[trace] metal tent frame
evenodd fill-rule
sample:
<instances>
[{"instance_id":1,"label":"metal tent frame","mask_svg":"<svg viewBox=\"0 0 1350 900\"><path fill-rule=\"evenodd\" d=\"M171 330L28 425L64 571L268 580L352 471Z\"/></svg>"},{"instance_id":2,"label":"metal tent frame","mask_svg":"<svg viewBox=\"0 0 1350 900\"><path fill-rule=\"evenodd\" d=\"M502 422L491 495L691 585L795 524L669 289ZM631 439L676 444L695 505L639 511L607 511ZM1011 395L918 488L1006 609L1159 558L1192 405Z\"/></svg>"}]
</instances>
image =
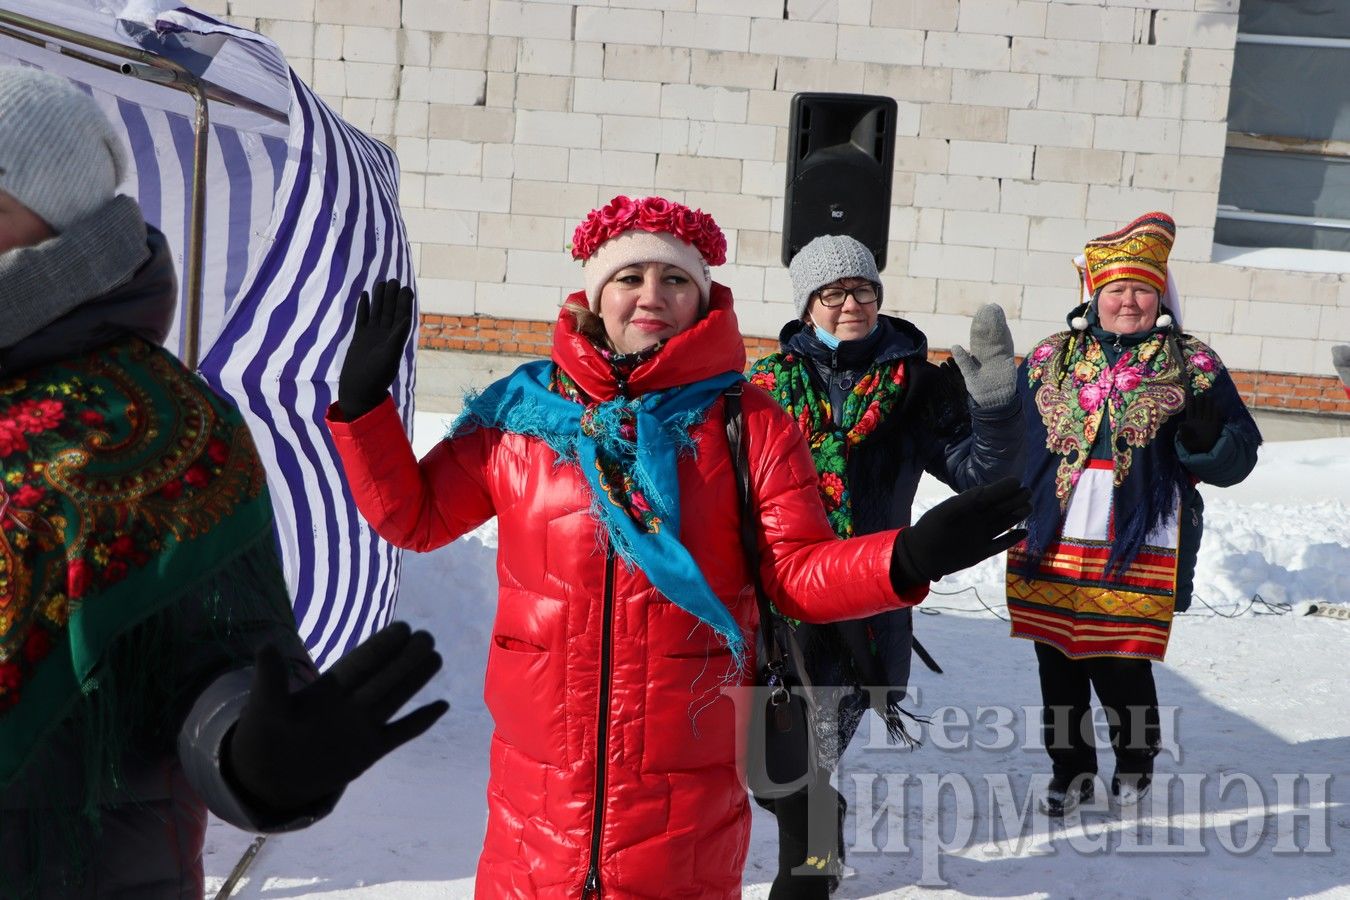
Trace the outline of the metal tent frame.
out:
<instances>
[{"instance_id":1,"label":"metal tent frame","mask_svg":"<svg viewBox=\"0 0 1350 900\"><path fill-rule=\"evenodd\" d=\"M195 371L200 360L203 266L203 241L207 201L206 180L210 121L209 104L211 100L251 111L275 120L285 120L276 112L235 93L205 81L175 61L138 49L10 11L0 10L0 34L106 70L188 94L195 101L194 134L194 165L186 256L187 301L184 316L184 363Z\"/></svg>"}]
</instances>

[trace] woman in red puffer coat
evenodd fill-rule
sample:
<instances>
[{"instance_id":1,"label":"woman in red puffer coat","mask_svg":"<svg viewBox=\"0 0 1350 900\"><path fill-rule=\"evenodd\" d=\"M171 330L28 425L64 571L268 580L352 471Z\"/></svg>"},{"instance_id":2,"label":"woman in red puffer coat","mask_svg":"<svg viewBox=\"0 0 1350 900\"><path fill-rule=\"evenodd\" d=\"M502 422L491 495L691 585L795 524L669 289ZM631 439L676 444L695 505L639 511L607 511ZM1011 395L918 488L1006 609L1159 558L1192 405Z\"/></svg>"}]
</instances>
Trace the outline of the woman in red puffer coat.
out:
<instances>
[{"instance_id":1,"label":"woman in red puffer coat","mask_svg":"<svg viewBox=\"0 0 1350 900\"><path fill-rule=\"evenodd\" d=\"M417 462L387 390L411 324L412 292L386 282L362 308L329 423L359 509L384 539L421 552L442 546L497 515L499 596L484 697L494 720L486 838L477 873L477 897L739 897L751 821L736 751L743 722L725 689L752 681L756 601L740 538L738 497L725 429L723 392L741 381L746 359L728 289L712 282L708 267L725 261L725 241L710 216L662 199L621 197L589 215L574 236L573 255L583 260L587 290L570 297L555 325L552 360L528 364L473 399L449 437ZM993 554L1021 536L1004 531L1026 512L1020 488L957 496L911 528L840 541L825 520L809 450L787 416L763 390L746 385L742 404L765 590L786 615L814 622L852 618L919 603L931 579Z\"/></svg>"}]
</instances>

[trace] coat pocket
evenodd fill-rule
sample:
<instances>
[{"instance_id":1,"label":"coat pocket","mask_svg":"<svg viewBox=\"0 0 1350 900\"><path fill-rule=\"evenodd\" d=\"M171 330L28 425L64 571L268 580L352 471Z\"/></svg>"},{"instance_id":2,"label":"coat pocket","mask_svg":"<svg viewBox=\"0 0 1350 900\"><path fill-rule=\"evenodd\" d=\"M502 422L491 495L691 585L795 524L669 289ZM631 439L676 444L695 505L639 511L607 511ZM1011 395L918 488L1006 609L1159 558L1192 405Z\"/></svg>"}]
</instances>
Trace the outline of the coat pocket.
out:
<instances>
[{"instance_id":1,"label":"coat pocket","mask_svg":"<svg viewBox=\"0 0 1350 900\"><path fill-rule=\"evenodd\" d=\"M558 654L525 640L495 633L489 652L484 691L485 703L494 720L496 736L510 746L536 760L555 765L563 764L566 745L565 724L562 696L564 676Z\"/></svg>"},{"instance_id":2,"label":"coat pocket","mask_svg":"<svg viewBox=\"0 0 1350 900\"><path fill-rule=\"evenodd\" d=\"M730 765L736 763L738 729L744 726L733 698L742 680L728 651L719 650L700 655L680 656L652 656L649 663L644 724L643 771L653 773L695 770L711 766Z\"/></svg>"}]
</instances>

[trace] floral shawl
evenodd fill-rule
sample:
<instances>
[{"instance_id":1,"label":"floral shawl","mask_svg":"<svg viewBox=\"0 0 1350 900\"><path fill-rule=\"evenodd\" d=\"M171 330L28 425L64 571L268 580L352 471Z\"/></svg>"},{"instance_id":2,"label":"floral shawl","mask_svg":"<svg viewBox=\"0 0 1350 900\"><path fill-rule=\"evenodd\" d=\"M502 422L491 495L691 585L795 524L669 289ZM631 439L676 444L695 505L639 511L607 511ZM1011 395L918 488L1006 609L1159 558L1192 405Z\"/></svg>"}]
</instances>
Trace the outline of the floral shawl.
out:
<instances>
[{"instance_id":1,"label":"floral shawl","mask_svg":"<svg viewBox=\"0 0 1350 900\"><path fill-rule=\"evenodd\" d=\"M100 736L114 760L121 741L143 724L109 711L134 706L133 699L103 688L118 641L189 594L198 599L214 590L211 579L246 569L250 554L274 559L272 515L264 474L247 428L236 411L209 391L165 351L133 337L95 353L44 365L0 381L0 691L0 787L12 779L49 733L83 700L101 703L100 729L111 723L117 734ZM291 616L284 583L278 579L257 587L283 616ZM142 676L157 671L143 656L128 661Z\"/></svg>"},{"instance_id":2,"label":"floral shawl","mask_svg":"<svg viewBox=\"0 0 1350 900\"><path fill-rule=\"evenodd\" d=\"M1037 559L1055 538L1073 490L1104 427L1110 433L1115 509L1121 512L1108 568L1116 570L1130 564L1145 536L1174 511L1180 492L1192 486L1173 446L1178 423L1190 396L1213 392L1225 421L1259 442L1259 434L1228 373L1213 350L1191 335L1172 336L1161 330L1126 351L1110 366L1100 341L1090 333L1063 331L1038 344L1023 362L1019 382L1028 428L1029 463L1025 482L1033 491L1033 515L1028 521L1027 554Z\"/></svg>"},{"instance_id":3,"label":"floral shawl","mask_svg":"<svg viewBox=\"0 0 1350 900\"><path fill-rule=\"evenodd\" d=\"M906 372L903 360L895 359L874 365L854 386L845 400L839 426L835 424L829 396L818 391L810 378L809 362L790 352L763 357L752 366L748 380L768 391L779 405L792 417L807 439L818 474L818 488L831 526L839 537L851 537L854 532L851 495L846 475L849 452L868 438L896 407L905 392Z\"/></svg>"}]
</instances>

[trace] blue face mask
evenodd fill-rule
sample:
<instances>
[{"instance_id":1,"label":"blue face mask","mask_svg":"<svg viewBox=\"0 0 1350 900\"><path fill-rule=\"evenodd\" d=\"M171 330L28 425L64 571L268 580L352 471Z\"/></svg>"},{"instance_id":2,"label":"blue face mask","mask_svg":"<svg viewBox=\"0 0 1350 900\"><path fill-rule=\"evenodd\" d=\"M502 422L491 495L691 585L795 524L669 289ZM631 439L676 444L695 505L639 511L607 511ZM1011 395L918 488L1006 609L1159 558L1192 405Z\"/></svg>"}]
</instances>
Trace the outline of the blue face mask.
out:
<instances>
[{"instance_id":1,"label":"blue face mask","mask_svg":"<svg viewBox=\"0 0 1350 900\"><path fill-rule=\"evenodd\" d=\"M815 335L820 342L829 349L835 350L840 346L841 341L838 337L813 323L812 325ZM864 337L863 340L870 336L879 326L879 319Z\"/></svg>"}]
</instances>

